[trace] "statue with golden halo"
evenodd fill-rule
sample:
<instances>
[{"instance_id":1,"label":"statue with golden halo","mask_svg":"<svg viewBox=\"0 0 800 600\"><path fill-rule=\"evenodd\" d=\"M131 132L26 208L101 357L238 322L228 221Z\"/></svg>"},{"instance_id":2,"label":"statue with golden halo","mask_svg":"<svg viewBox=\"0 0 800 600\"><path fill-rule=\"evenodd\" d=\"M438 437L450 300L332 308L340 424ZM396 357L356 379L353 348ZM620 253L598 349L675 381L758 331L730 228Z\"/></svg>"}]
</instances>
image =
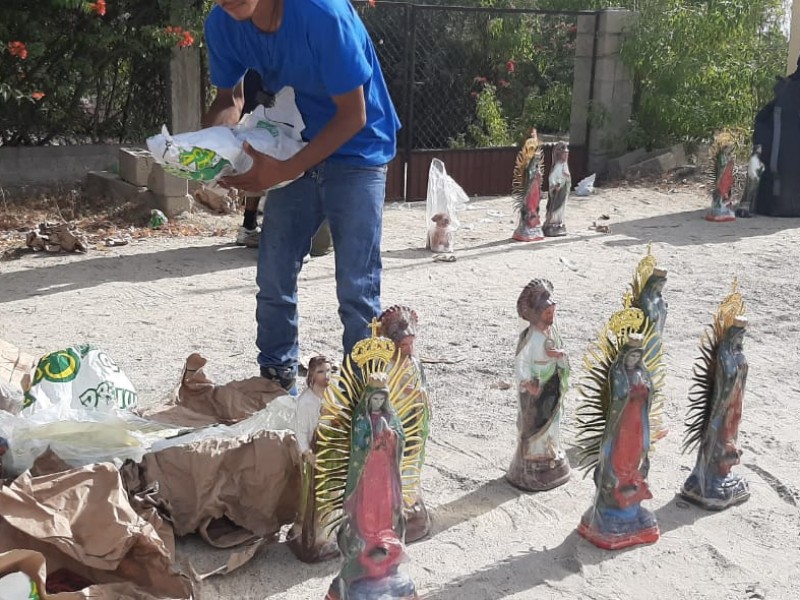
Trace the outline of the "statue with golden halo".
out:
<instances>
[{"instance_id":1,"label":"statue with golden halo","mask_svg":"<svg viewBox=\"0 0 800 600\"><path fill-rule=\"evenodd\" d=\"M409 377L398 383L401 389L400 404L404 403L403 395L416 395L423 403L425 408L419 432L422 442L422 448L419 454L419 463L414 472L419 478L424 464L425 448L429 432L431 411L424 370L422 364L415 354L415 346L419 321L416 311L407 306L393 305L383 311L379 318L381 335L390 338L395 344L395 355L387 366L390 371L400 362L407 362ZM407 544L424 538L430 530L431 519L423 498L421 484L416 483L417 493L413 503L405 506L406 528L406 536L405 540Z\"/></svg>"},{"instance_id":2,"label":"statue with golden halo","mask_svg":"<svg viewBox=\"0 0 800 600\"><path fill-rule=\"evenodd\" d=\"M655 333L652 323L639 333L646 321L645 313L631 306L631 294L626 294L625 308L613 314L584 359L589 373L580 388L584 401L578 412L578 439L580 446L579 459L582 469L593 469L596 492L593 506L583 515L578 530L579 534L598 547L613 549L654 542L660 537L654 513L641 506L642 501L652 497L647 481L651 441L650 428L652 414L654 387L650 371L644 361L645 349Z\"/></svg>"},{"instance_id":3,"label":"statue with golden halo","mask_svg":"<svg viewBox=\"0 0 800 600\"><path fill-rule=\"evenodd\" d=\"M375 597L404 600L418 598L413 580L397 568L405 555L405 524L404 507L415 499L422 440L421 431L424 409L418 386L417 393L408 393L405 383L410 377L408 361L396 362L392 368L387 369L395 354L395 345L390 339L376 335L379 325L376 318L371 325L372 336L357 343L347 358L337 381L327 389L323 413L317 431L317 506L320 522L327 528L338 528L337 541L344 560L341 570L329 588L325 600L365 600Z\"/></svg>"},{"instance_id":4,"label":"statue with golden halo","mask_svg":"<svg viewBox=\"0 0 800 600\"><path fill-rule=\"evenodd\" d=\"M538 138L536 129L532 129L529 137L525 142L517 155L512 182L512 195L515 210L519 215L518 225L512 235L512 239L523 242L538 241L544 239L539 212L541 200L544 162L542 150L539 146Z\"/></svg>"},{"instance_id":5,"label":"statue with golden halo","mask_svg":"<svg viewBox=\"0 0 800 600\"><path fill-rule=\"evenodd\" d=\"M749 500L750 493L747 481L740 476L731 472L731 468L740 462L741 451L738 447L738 434L748 369L747 361L743 351L743 340L748 322L744 315L744 302L734 280L733 291L721 303L711 324L704 334L700 344L701 355L695 363L684 445L684 452L699 448L695 467L682 487L681 494L684 498L709 510L720 510Z\"/></svg>"}]
</instances>

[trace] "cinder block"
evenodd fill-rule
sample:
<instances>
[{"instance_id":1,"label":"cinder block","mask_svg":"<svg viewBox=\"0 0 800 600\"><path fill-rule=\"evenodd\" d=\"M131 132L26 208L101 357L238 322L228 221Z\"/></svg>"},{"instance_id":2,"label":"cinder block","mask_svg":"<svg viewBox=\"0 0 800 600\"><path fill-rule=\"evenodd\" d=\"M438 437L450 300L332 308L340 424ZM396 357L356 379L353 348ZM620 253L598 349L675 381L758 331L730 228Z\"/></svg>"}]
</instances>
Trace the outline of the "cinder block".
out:
<instances>
[{"instance_id":1,"label":"cinder block","mask_svg":"<svg viewBox=\"0 0 800 600\"><path fill-rule=\"evenodd\" d=\"M161 210L167 217L171 218L185 212L192 212L194 199L191 195L187 194L180 196L170 196L154 193L152 203L152 207Z\"/></svg>"},{"instance_id":2,"label":"cinder block","mask_svg":"<svg viewBox=\"0 0 800 600\"><path fill-rule=\"evenodd\" d=\"M575 56L578 57L590 57L593 55L594 47L594 37L593 33L581 33L579 32L576 37Z\"/></svg>"},{"instance_id":3,"label":"cinder block","mask_svg":"<svg viewBox=\"0 0 800 600\"><path fill-rule=\"evenodd\" d=\"M161 165L154 163L149 176L147 186L154 194L166 197L176 197L188 195L188 184L186 179L180 178L165 172Z\"/></svg>"},{"instance_id":4,"label":"cinder block","mask_svg":"<svg viewBox=\"0 0 800 600\"><path fill-rule=\"evenodd\" d=\"M102 198L107 198L129 202L139 202L148 203L148 191L146 187L136 186L121 179L118 175L103 171L101 172L89 172L86 177L85 181L84 192L91 197Z\"/></svg>"},{"instance_id":5,"label":"cinder block","mask_svg":"<svg viewBox=\"0 0 800 600\"><path fill-rule=\"evenodd\" d=\"M619 54L622 42L622 34L616 33L607 33L603 35L598 36L597 55L599 57L611 56Z\"/></svg>"},{"instance_id":6,"label":"cinder block","mask_svg":"<svg viewBox=\"0 0 800 600\"><path fill-rule=\"evenodd\" d=\"M118 154L119 172L120 177L125 181L140 187L147 186L150 173L154 160L148 151L132 148L120 148Z\"/></svg>"},{"instance_id":7,"label":"cinder block","mask_svg":"<svg viewBox=\"0 0 800 600\"><path fill-rule=\"evenodd\" d=\"M678 167L687 165L687 158L684 146L682 144L678 144L671 147L670 150L674 157L675 162Z\"/></svg>"},{"instance_id":8,"label":"cinder block","mask_svg":"<svg viewBox=\"0 0 800 600\"><path fill-rule=\"evenodd\" d=\"M580 34L594 34L596 15L580 15L577 19L577 32L580 36Z\"/></svg>"},{"instance_id":9,"label":"cinder block","mask_svg":"<svg viewBox=\"0 0 800 600\"><path fill-rule=\"evenodd\" d=\"M627 169L625 174L628 179L633 179L647 175L661 175L677 167L674 155L670 152L665 153L636 164Z\"/></svg>"}]
</instances>

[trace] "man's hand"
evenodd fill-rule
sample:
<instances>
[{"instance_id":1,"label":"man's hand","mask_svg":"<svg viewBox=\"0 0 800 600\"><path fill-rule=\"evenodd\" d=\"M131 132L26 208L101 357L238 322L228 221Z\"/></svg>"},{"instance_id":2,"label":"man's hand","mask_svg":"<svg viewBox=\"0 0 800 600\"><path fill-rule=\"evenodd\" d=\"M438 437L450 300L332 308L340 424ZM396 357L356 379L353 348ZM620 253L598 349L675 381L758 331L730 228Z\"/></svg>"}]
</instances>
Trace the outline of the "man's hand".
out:
<instances>
[{"instance_id":1,"label":"man's hand","mask_svg":"<svg viewBox=\"0 0 800 600\"><path fill-rule=\"evenodd\" d=\"M243 145L244 152L253 159L253 165L249 170L240 174L225 177L220 180L220 185L226 188L234 188L248 192L261 192L281 183L293 180L302 173L292 171L289 161L281 161L253 149L246 141Z\"/></svg>"}]
</instances>

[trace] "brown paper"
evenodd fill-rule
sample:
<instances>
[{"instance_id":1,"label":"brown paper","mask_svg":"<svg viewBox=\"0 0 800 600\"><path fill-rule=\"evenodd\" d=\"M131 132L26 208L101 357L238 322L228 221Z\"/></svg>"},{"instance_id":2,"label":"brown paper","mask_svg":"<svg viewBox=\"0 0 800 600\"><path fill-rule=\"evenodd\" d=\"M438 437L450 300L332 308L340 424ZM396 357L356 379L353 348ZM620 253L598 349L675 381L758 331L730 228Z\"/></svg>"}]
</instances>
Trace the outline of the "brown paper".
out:
<instances>
[{"instance_id":1,"label":"brown paper","mask_svg":"<svg viewBox=\"0 0 800 600\"><path fill-rule=\"evenodd\" d=\"M74 594L58 594L49 597L58 600L77 600L85 598L104 598L122 600L166 599L187 600L193 596L191 580L173 570L171 547L158 534L154 525L139 516L129 502L118 471L111 463L102 463L35 478L27 471L10 485L0 489L0 551L34 550L45 557L48 573L64 568L96 584Z\"/></svg>"},{"instance_id":2,"label":"brown paper","mask_svg":"<svg viewBox=\"0 0 800 600\"><path fill-rule=\"evenodd\" d=\"M274 399L287 393L277 382L259 376L240 381L217 385L206 376L203 369L207 361L201 354L193 353L187 358L179 386L173 394L170 405L142 413L145 417L162 422L187 426L198 426L221 423L232 424L245 419L263 409Z\"/></svg>"},{"instance_id":3,"label":"brown paper","mask_svg":"<svg viewBox=\"0 0 800 600\"><path fill-rule=\"evenodd\" d=\"M300 489L300 460L293 433L280 431L261 431L251 436L243 435L238 437L206 439L146 454L139 465L126 464L125 477L129 488L158 485L158 492L154 495L166 505L176 535L184 535L206 528L210 521L225 518L258 537L271 537L279 531L282 525L292 523L295 519Z\"/></svg>"}]
</instances>

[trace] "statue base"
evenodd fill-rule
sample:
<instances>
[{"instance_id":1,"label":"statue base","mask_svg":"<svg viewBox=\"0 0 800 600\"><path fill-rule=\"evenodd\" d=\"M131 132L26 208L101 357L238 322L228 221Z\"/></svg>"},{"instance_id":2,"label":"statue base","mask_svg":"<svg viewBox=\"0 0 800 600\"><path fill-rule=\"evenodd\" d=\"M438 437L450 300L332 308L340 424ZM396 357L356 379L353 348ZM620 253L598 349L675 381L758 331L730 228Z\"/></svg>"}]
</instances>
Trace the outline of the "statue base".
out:
<instances>
[{"instance_id":1,"label":"statue base","mask_svg":"<svg viewBox=\"0 0 800 600\"><path fill-rule=\"evenodd\" d=\"M333 580L324 600L372 600L376 599L385 600L418 600L415 585L408 575L398 572L378 579L369 578L357 580L348 584L338 577Z\"/></svg>"},{"instance_id":2,"label":"statue base","mask_svg":"<svg viewBox=\"0 0 800 600\"><path fill-rule=\"evenodd\" d=\"M544 239L544 234L540 226L535 226L531 227L520 224L514 232L512 236L513 241L527 242L540 241Z\"/></svg>"},{"instance_id":3,"label":"statue base","mask_svg":"<svg viewBox=\"0 0 800 600\"><path fill-rule=\"evenodd\" d=\"M686 500L707 510L717 511L746 502L750 497L749 485L745 479L738 475L730 474L723 478L712 479L708 482L704 482L693 472L683 485L680 494Z\"/></svg>"},{"instance_id":4,"label":"statue base","mask_svg":"<svg viewBox=\"0 0 800 600\"><path fill-rule=\"evenodd\" d=\"M507 480L514 486L525 491L546 491L565 484L570 479L570 466L566 457L549 460L528 460L520 458L517 451L506 476Z\"/></svg>"},{"instance_id":5,"label":"statue base","mask_svg":"<svg viewBox=\"0 0 800 600\"><path fill-rule=\"evenodd\" d=\"M431 525L431 517L420 494L412 506L403 508L406 521L405 543L408 544L419 540L427 536L430 531Z\"/></svg>"},{"instance_id":6,"label":"statue base","mask_svg":"<svg viewBox=\"0 0 800 600\"><path fill-rule=\"evenodd\" d=\"M310 546L302 542L302 534L288 541L287 544L296 558L302 562L309 563L317 563L331 560L339 557L340 553L338 546L335 540L319 541L315 544Z\"/></svg>"},{"instance_id":7,"label":"statue base","mask_svg":"<svg viewBox=\"0 0 800 600\"><path fill-rule=\"evenodd\" d=\"M749 218L753 217L753 215L748 208L737 208L735 212L735 216L738 218Z\"/></svg>"},{"instance_id":8,"label":"statue base","mask_svg":"<svg viewBox=\"0 0 800 600\"><path fill-rule=\"evenodd\" d=\"M565 224L561 223L559 224L544 225L543 230L544 236L549 237L559 237L566 236L567 232Z\"/></svg>"},{"instance_id":9,"label":"statue base","mask_svg":"<svg viewBox=\"0 0 800 600\"><path fill-rule=\"evenodd\" d=\"M736 217L733 211L729 210L725 210L721 212L716 212L712 210L707 212L705 216L705 220L712 222L728 222L735 221Z\"/></svg>"},{"instance_id":10,"label":"statue base","mask_svg":"<svg viewBox=\"0 0 800 600\"><path fill-rule=\"evenodd\" d=\"M660 536L658 525L652 512L638 505L624 509L606 509L604 512L593 507L584 514L577 530L580 535L596 546L608 550L614 550L638 545L651 544L657 541Z\"/></svg>"}]
</instances>

